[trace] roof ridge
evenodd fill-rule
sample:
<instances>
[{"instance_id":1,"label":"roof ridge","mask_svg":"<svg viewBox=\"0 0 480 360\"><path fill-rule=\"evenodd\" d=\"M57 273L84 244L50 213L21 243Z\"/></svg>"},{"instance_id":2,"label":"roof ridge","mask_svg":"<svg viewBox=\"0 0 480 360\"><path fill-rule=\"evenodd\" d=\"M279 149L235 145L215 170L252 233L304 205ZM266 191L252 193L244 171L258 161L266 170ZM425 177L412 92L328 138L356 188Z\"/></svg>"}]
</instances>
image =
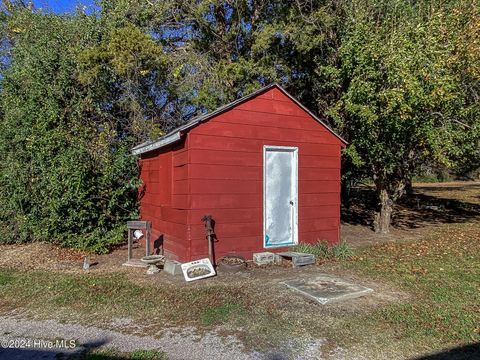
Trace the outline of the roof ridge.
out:
<instances>
[{"instance_id":1,"label":"roof ridge","mask_svg":"<svg viewBox=\"0 0 480 360\"><path fill-rule=\"evenodd\" d=\"M207 121L211 118L232 108L241 103L259 95L260 94L274 87L276 87L317 121L325 127L346 146L348 143L344 139L337 134L326 124L308 109L276 82L274 82L227 104L223 105L212 111L195 117L184 124L172 130L166 134L155 140L147 141L135 146L131 150L132 155L138 155L159 149L180 140L182 132L187 131L201 123Z\"/></svg>"}]
</instances>

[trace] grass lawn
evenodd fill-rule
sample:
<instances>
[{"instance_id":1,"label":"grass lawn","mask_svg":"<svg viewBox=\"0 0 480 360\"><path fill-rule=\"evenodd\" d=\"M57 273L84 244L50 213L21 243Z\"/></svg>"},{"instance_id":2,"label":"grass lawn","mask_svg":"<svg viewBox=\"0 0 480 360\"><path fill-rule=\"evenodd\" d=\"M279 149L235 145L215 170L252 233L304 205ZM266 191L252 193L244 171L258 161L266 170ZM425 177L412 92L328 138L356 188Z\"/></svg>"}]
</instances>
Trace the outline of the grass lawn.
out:
<instances>
[{"instance_id":1,"label":"grass lawn","mask_svg":"<svg viewBox=\"0 0 480 360\"><path fill-rule=\"evenodd\" d=\"M47 318L55 313L56 317L67 321L76 318L95 323L99 319L109 319L128 316L139 319L159 319L164 324L176 325L190 322L194 325L201 324L209 325L224 321L229 313L241 310L245 302L245 296L241 297L241 291L233 285L229 286L216 284L204 286L177 288L173 286L144 285L134 284L123 273L112 273L104 275L54 273L42 271L19 272L11 269L1 269L0 274L0 286L2 297L0 308L4 312L22 307L29 314Z\"/></svg>"},{"instance_id":2,"label":"grass lawn","mask_svg":"<svg viewBox=\"0 0 480 360\"><path fill-rule=\"evenodd\" d=\"M345 260L330 260L309 270L311 274L323 272L349 276L374 285L376 297L381 299L387 288L395 290L388 300L372 303L371 296L335 305L322 306L311 302L279 286L274 278L278 273L293 276L288 270L264 270L268 277L238 279L234 277L218 278L185 285L148 281L139 282L124 272L74 272L0 268L0 313L8 313L14 310L28 317L47 318L98 325L110 323L113 319L129 317L139 324L157 328L195 326L199 332L219 329L226 334L235 334L245 345L247 350L265 351L275 349L292 353L313 339L322 339L323 357L336 356L340 347L344 357L363 356L369 359L406 358L476 343L473 350L478 356L480 339L480 222L474 218L462 223L441 224L424 233L421 238L402 242L389 242L355 249L353 258ZM163 358L163 354L141 353L122 355L100 353L86 354L86 359L122 358L131 359Z\"/></svg>"},{"instance_id":3,"label":"grass lawn","mask_svg":"<svg viewBox=\"0 0 480 360\"><path fill-rule=\"evenodd\" d=\"M268 303L257 301L257 295L243 285L205 282L197 286L176 288L164 286L134 284L122 274L95 275L32 271L22 272L10 269L0 269L1 312L19 308L38 317L51 317L74 321L95 321L130 315L140 321L147 319L170 325L190 325L206 328L220 325L241 336L247 344L262 348L281 345L281 339L288 337L327 337L329 344L326 349L339 347L356 349L357 353L379 357L388 347L395 353L410 355L480 341L480 223L446 225L421 241L411 243L379 245L357 250L354 259L339 262L332 265L379 282L391 284L409 293L408 299L365 311L344 314L336 312L327 315L328 309L304 300L307 306L297 311L289 307L275 308ZM312 312L318 311L325 316L312 317Z\"/></svg>"},{"instance_id":4,"label":"grass lawn","mask_svg":"<svg viewBox=\"0 0 480 360\"><path fill-rule=\"evenodd\" d=\"M79 360L168 360L165 354L161 352L144 350L132 352L133 353L121 353L116 351L110 350L105 350L101 351L91 351L84 354L77 358Z\"/></svg>"},{"instance_id":5,"label":"grass lawn","mask_svg":"<svg viewBox=\"0 0 480 360\"><path fill-rule=\"evenodd\" d=\"M410 294L410 300L403 302L389 305L362 318L364 330L372 335L379 328L388 329L388 333L401 341L422 346L426 349L437 349L480 341L480 223L467 223L444 226L423 240L412 243L379 245L366 248L358 252L355 259L344 264L348 268L371 278L392 283L403 289Z\"/></svg>"}]
</instances>

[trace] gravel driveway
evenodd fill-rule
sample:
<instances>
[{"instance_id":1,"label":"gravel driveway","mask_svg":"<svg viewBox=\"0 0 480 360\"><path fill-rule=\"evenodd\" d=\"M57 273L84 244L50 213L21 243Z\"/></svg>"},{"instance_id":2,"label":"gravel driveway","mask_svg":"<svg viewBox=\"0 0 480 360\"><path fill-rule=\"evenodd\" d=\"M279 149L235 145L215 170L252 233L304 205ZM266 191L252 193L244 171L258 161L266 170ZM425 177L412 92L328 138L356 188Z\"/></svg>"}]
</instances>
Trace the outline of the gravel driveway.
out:
<instances>
[{"instance_id":1,"label":"gravel driveway","mask_svg":"<svg viewBox=\"0 0 480 360\"><path fill-rule=\"evenodd\" d=\"M46 320L42 321L0 316L0 360L30 359L35 360L56 360L60 354L70 355L88 348L113 349L123 352L132 352L136 350L160 350L166 353L169 360L201 359L226 359L235 360L256 358L254 354L245 354L241 343L234 337L220 337L214 333L207 333L201 337L193 334L188 329L166 332L160 337L127 335L114 331L72 324L63 324L53 320ZM77 346L73 349L57 348L56 340L66 339L66 346L70 345L69 340L75 340ZM5 348L5 345L19 346L24 348ZM50 349L44 348L52 345Z\"/></svg>"}]
</instances>

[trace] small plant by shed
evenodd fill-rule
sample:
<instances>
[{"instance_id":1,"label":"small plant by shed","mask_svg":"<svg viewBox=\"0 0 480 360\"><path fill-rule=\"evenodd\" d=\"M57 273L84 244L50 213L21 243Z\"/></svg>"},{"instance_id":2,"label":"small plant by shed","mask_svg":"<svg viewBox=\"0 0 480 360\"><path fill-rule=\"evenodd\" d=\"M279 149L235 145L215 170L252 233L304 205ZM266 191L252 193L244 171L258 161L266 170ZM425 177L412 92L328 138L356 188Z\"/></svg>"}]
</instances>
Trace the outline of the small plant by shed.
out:
<instances>
[{"instance_id":1,"label":"small plant by shed","mask_svg":"<svg viewBox=\"0 0 480 360\"><path fill-rule=\"evenodd\" d=\"M337 243L340 237L340 176L341 150L346 142L276 83L207 114L196 118L156 140L140 144L133 149L132 153L140 156L140 176L143 183L139 190L141 219L152 222L152 242L161 237L166 257L184 262L208 257L208 243L202 218L210 214L215 222L215 254L217 258L233 252L251 260L253 253L265 251L285 251L288 247L303 243L315 244L320 240Z\"/></svg>"}]
</instances>

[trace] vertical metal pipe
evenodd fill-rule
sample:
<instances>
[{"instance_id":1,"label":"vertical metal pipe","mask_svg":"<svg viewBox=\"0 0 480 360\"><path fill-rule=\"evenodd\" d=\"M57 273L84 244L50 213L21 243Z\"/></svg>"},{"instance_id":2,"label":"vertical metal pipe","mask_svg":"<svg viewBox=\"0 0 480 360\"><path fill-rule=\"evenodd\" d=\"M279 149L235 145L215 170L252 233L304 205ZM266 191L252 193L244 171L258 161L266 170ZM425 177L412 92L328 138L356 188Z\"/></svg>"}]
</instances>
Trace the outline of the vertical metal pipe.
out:
<instances>
[{"instance_id":1,"label":"vertical metal pipe","mask_svg":"<svg viewBox=\"0 0 480 360\"><path fill-rule=\"evenodd\" d=\"M213 251L214 231L212 222L212 218L211 215L206 215L201 219L205 224L206 238L208 242L208 250L210 262L211 262L214 267L215 265L215 261Z\"/></svg>"},{"instance_id":2,"label":"vertical metal pipe","mask_svg":"<svg viewBox=\"0 0 480 360\"><path fill-rule=\"evenodd\" d=\"M130 229L128 229L128 261L130 261L132 257L132 230Z\"/></svg>"}]
</instances>

